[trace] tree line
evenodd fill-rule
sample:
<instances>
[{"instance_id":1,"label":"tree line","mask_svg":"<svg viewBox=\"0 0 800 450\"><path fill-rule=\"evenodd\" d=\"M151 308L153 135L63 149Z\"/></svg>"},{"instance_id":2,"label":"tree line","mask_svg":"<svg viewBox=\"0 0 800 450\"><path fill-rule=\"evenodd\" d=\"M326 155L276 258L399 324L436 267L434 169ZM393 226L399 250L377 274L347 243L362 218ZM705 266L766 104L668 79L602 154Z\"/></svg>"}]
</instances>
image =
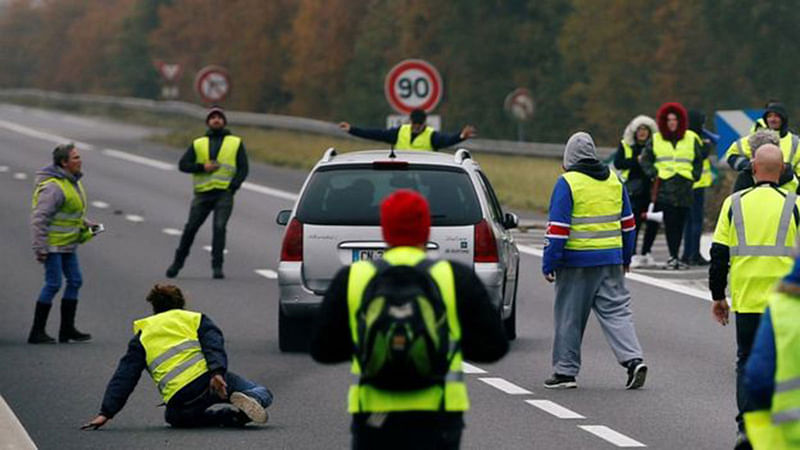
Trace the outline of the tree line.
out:
<instances>
[{"instance_id":1,"label":"tree line","mask_svg":"<svg viewBox=\"0 0 800 450\"><path fill-rule=\"evenodd\" d=\"M633 0L325 0L228 0L222 3L205 0L10 0L0 6L0 87L31 87L58 91L158 98L161 80L152 63L156 60L182 64L184 71L179 83L182 100L200 102L192 88L195 71L211 63L226 67L232 77L232 91L224 106L231 109L297 115L333 121L344 120L369 126L382 126L390 109L383 95L383 80L390 67L406 58L422 58L437 66L445 82L445 97L436 112L442 115L445 129L473 122L483 137L514 140L518 127L503 109L503 98L516 87L529 88L536 101L536 116L525 127L528 140L560 142L577 129L590 130L601 145L614 145L628 121L638 113L653 115L663 101L679 101L689 108L702 109L711 117L714 110L759 107L768 99L781 99L793 114L800 99L795 61L800 60L800 10L790 2L722 0L640 2Z\"/></svg>"}]
</instances>

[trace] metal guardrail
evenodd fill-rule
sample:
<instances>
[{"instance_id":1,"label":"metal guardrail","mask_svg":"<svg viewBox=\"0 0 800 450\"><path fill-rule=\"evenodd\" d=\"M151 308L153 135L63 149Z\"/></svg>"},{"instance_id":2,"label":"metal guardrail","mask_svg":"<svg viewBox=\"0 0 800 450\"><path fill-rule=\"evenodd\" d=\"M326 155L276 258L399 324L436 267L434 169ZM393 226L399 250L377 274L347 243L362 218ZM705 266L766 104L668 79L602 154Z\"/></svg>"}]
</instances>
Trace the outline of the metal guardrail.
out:
<instances>
[{"instance_id":1,"label":"metal guardrail","mask_svg":"<svg viewBox=\"0 0 800 450\"><path fill-rule=\"evenodd\" d=\"M121 97L87 94L72 94L34 89L0 89L0 99L32 98L70 104L86 104L105 105L163 113L179 114L201 119L205 117L207 108L194 104L178 101L165 101L126 97ZM233 124L282 129L349 138L358 139L340 130L335 123L293 116L236 111L225 111L229 122ZM524 142L482 139L471 139L459 144L459 148L465 148L472 151L505 155L526 156L561 159L564 144ZM605 159L616 150L611 147L598 147L598 156Z\"/></svg>"}]
</instances>

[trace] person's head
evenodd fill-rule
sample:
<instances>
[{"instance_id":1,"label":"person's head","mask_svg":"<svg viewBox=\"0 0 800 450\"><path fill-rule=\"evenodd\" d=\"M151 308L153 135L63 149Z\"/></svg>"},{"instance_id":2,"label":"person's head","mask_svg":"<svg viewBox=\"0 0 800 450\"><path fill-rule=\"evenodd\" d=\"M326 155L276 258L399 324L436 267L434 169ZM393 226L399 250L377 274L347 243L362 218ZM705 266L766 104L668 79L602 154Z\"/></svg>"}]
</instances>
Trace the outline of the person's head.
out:
<instances>
[{"instance_id":1,"label":"person's head","mask_svg":"<svg viewBox=\"0 0 800 450\"><path fill-rule=\"evenodd\" d=\"M690 109L688 112L688 129L694 131L698 136L702 136L703 127L706 119L705 113L700 110L694 109Z\"/></svg>"},{"instance_id":2,"label":"person's head","mask_svg":"<svg viewBox=\"0 0 800 450\"><path fill-rule=\"evenodd\" d=\"M593 139L589 133L580 131L573 134L569 139L566 144L563 157L563 167L566 171L579 162L585 160L597 160L596 148Z\"/></svg>"},{"instance_id":3,"label":"person's head","mask_svg":"<svg viewBox=\"0 0 800 450\"><path fill-rule=\"evenodd\" d=\"M164 312L174 309L183 309L185 305L185 300L182 291L177 286L168 284L155 284L147 296L146 301L151 304L154 314L158 314Z\"/></svg>"},{"instance_id":4,"label":"person's head","mask_svg":"<svg viewBox=\"0 0 800 450\"><path fill-rule=\"evenodd\" d=\"M414 109L410 114L410 119L412 131L416 133L423 131L426 125L427 116L424 110L420 109Z\"/></svg>"},{"instance_id":5,"label":"person's head","mask_svg":"<svg viewBox=\"0 0 800 450\"><path fill-rule=\"evenodd\" d=\"M640 125L635 132L635 139L639 144L646 142L651 136L651 131L649 127L645 125Z\"/></svg>"},{"instance_id":6,"label":"person's head","mask_svg":"<svg viewBox=\"0 0 800 450\"><path fill-rule=\"evenodd\" d=\"M213 130L219 130L225 127L227 123L227 120L223 108L214 104L209 110L206 117L206 123L209 128Z\"/></svg>"},{"instance_id":7,"label":"person's head","mask_svg":"<svg viewBox=\"0 0 800 450\"><path fill-rule=\"evenodd\" d=\"M788 122L788 116L785 108L783 104L779 102L770 102L767 106L763 115L763 119L769 129L775 130L780 132L786 129Z\"/></svg>"},{"instance_id":8,"label":"person's head","mask_svg":"<svg viewBox=\"0 0 800 450\"><path fill-rule=\"evenodd\" d=\"M80 173L82 165L82 163L79 152L73 143L63 144L56 147L53 151L52 156L54 165L63 169L67 172L73 175Z\"/></svg>"},{"instance_id":9,"label":"person's head","mask_svg":"<svg viewBox=\"0 0 800 450\"><path fill-rule=\"evenodd\" d=\"M658 130L656 122L651 117L644 115L636 115L626 126L623 132L622 140L629 146L637 145L644 145L652 136Z\"/></svg>"},{"instance_id":10,"label":"person's head","mask_svg":"<svg viewBox=\"0 0 800 450\"><path fill-rule=\"evenodd\" d=\"M757 131L748 137L748 143L751 150L751 156L755 156L757 150L765 144L771 144L776 146L780 146L780 137L776 131L769 129L758 129Z\"/></svg>"},{"instance_id":11,"label":"person's head","mask_svg":"<svg viewBox=\"0 0 800 450\"><path fill-rule=\"evenodd\" d=\"M758 182L770 182L777 183L784 168L783 155L779 147L773 144L765 144L758 148L752 162L753 174Z\"/></svg>"},{"instance_id":12,"label":"person's head","mask_svg":"<svg viewBox=\"0 0 800 450\"><path fill-rule=\"evenodd\" d=\"M428 202L421 194L412 190L402 189L394 192L385 198L381 203L380 214L381 227L384 241L391 247L403 246L424 247L429 238L431 219Z\"/></svg>"},{"instance_id":13,"label":"person's head","mask_svg":"<svg viewBox=\"0 0 800 450\"><path fill-rule=\"evenodd\" d=\"M673 102L669 102L662 105L657 112L657 122L659 132L667 139L682 139L688 127L688 115L686 109L679 103Z\"/></svg>"}]
</instances>

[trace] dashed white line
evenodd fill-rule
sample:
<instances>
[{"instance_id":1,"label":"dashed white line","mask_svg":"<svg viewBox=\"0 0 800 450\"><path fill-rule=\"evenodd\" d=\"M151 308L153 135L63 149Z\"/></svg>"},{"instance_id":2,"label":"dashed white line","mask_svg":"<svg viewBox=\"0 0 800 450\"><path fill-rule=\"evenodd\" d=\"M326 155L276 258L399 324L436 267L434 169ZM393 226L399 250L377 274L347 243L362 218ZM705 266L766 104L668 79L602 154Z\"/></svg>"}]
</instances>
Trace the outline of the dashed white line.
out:
<instances>
[{"instance_id":1,"label":"dashed white line","mask_svg":"<svg viewBox=\"0 0 800 450\"><path fill-rule=\"evenodd\" d=\"M212 251L212 247L209 245L203 246L203 248L206 251L210 252ZM228 250L227 248L223 250L224 255L225 254L228 254Z\"/></svg>"},{"instance_id":2,"label":"dashed white line","mask_svg":"<svg viewBox=\"0 0 800 450\"><path fill-rule=\"evenodd\" d=\"M586 417L569 409L549 400L525 400L527 403L560 419L584 419Z\"/></svg>"},{"instance_id":3,"label":"dashed white line","mask_svg":"<svg viewBox=\"0 0 800 450\"><path fill-rule=\"evenodd\" d=\"M180 236L182 233L182 231L178 229L172 228L166 228L162 229L162 232L168 235L176 236Z\"/></svg>"},{"instance_id":4,"label":"dashed white line","mask_svg":"<svg viewBox=\"0 0 800 450\"><path fill-rule=\"evenodd\" d=\"M9 167L4 165L3 165L1 166L0 167L0 173L4 173L9 171Z\"/></svg>"},{"instance_id":5,"label":"dashed white line","mask_svg":"<svg viewBox=\"0 0 800 450\"><path fill-rule=\"evenodd\" d=\"M17 180L25 180L29 177L28 176L26 173L19 172L15 173L14 172L13 178Z\"/></svg>"},{"instance_id":6,"label":"dashed white line","mask_svg":"<svg viewBox=\"0 0 800 450\"><path fill-rule=\"evenodd\" d=\"M258 269L254 272L268 279L277 279L278 275L276 271L268 269Z\"/></svg>"},{"instance_id":7,"label":"dashed white line","mask_svg":"<svg viewBox=\"0 0 800 450\"><path fill-rule=\"evenodd\" d=\"M646 445L612 429L606 426L598 425L584 425L578 427L619 447L646 447Z\"/></svg>"},{"instance_id":8,"label":"dashed white line","mask_svg":"<svg viewBox=\"0 0 800 450\"><path fill-rule=\"evenodd\" d=\"M478 367L474 365L464 362L462 362L462 371L466 374L483 374L487 373L485 370Z\"/></svg>"},{"instance_id":9,"label":"dashed white line","mask_svg":"<svg viewBox=\"0 0 800 450\"><path fill-rule=\"evenodd\" d=\"M515 395L528 395L533 393L502 378L496 377L482 377L484 378L479 378L479 380L508 394Z\"/></svg>"},{"instance_id":10,"label":"dashed white line","mask_svg":"<svg viewBox=\"0 0 800 450\"><path fill-rule=\"evenodd\" d=\"M177 169L175 165L167 163L157 160L113 149L105 148L102 153L109 156L133 162L163 170L169 171Z\"/></svg>"},{"instance_id":11,"label":"dashed white line","mask_svg":"<svg viewBox=\"0 0 800 450\"><path fill-rule=\"evenodd\" d=\"M93 207L101 209L105 209L109 207L110 206L108 203L101 201L92 201L91 204Z\"/></svg>"},{"instance_id":12,"label":"dashed white line","mask_svg":"<svg viewBox=\"0 0 800 450\"><path fill-rule=\"evenodd\" d=\"M144 222L144 218L142 216L130 214L125 216L126 220L136 223Z\"/></svg>"}]
</instances>

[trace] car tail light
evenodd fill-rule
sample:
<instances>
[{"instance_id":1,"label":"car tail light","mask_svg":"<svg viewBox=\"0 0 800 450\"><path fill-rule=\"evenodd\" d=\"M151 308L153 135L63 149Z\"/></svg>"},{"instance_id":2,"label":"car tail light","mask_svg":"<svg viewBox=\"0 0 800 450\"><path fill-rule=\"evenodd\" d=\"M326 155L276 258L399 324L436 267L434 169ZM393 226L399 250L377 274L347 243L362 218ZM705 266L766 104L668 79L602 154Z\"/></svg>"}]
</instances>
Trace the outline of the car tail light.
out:
<instances>
[{"instance_id":1,"label":"car tail light","mask_svg":"<svg viewBox=\"0 0 800 450\"><path fill-rule=\"evenodd\" d=\"M499 262L498 252L497 247L493 233L487 221L482 219L474 228L474 262L487 263L494 263Z\"/></svg>"},{"instance_id":2,"label":"car tail light","mask_svg":"<svg viewBox=\"0 0 800 450\"><path fill-rule=\"evenodd\" d=\"M303 225L297 218L293 218L287 228L283 241L281 251L281 261L303 261Z\"/></svg>"}]
</instances>

